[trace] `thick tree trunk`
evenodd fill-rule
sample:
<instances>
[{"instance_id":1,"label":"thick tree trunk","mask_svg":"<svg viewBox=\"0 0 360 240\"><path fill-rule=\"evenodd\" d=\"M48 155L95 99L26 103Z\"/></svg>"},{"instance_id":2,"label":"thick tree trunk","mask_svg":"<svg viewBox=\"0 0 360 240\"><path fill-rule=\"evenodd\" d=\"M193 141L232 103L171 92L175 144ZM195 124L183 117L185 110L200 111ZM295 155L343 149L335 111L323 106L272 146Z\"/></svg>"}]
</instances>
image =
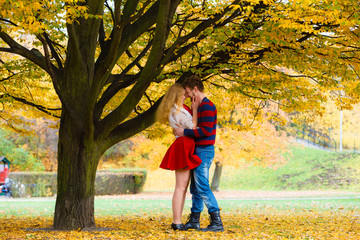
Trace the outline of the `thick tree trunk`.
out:
<instances>
[{"instance_id":1,"label":"thick tree trunk","mask_svg":"<svg viewBox=\"0 0 360 240\"><path fill-rule=\"evenodd\" d=\"M220 181L222 170L222 165L219 161L215 162L215 168L213 177L211 185L211 190L215 191L219 191L219 187Z\"/></svg>"},{"instance_id":2,"label":"thick tree trunk","mask_svg":"<svg viewBox=\"0 0 360 240\"><path fill-rule=\"evenodd\" d=\"M54 219L54 228L64 230L76 229L90 227L95 227L94 212L94 207L95 179L97 166L100 156L97 146L91 137L91 133L85 131L81 124L76 125L76 122L63 113L59 131L58 169L57 180L57 195Z\"/></svg>"}]
</instances>

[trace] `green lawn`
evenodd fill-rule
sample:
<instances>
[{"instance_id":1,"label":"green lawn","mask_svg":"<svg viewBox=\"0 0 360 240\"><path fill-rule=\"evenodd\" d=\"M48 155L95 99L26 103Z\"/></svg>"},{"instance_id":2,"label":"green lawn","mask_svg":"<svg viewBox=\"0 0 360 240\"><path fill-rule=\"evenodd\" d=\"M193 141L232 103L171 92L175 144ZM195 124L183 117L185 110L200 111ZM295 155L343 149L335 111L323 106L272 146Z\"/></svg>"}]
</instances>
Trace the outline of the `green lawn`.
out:
<instances>
[{"instance_id":1,"label":"green lawn","mask_svg":"<svg viewBox=\"0 0 360 240\"><path fill-rule=\"evenodd\" d=\"M342 153L299 147L292 147L291 152L286 154L286 162L277 166L265 167L249 165L243 168L237 169L230 166L224 166L220 184L220 188L224 190L331 190L347 190L358 191L360 188L360 153Z\"/></svg>"},{"instance_id":2,"label":"green lawn","mask_svg":"<svg viewBox=\"0 0 360 240\"><path fill-rule=\"evenodd\" d=\"M220 190L264 190L268 191L299 190L330 190L353 191L360 191L360 153L345 153L331 152L304 147L294 146L289 153L285 153L286 160L284 163L274 166L257 166L250 163L243 164L240 168L233 167L224 163L220 183ZM148 170L147 178L144 189L147 191L172 191L175 184L174 172L162 169ZM214 163L210 170L210 182L214 171Z\"/></svg>"},{"instance_id":3,"label":"green lawn","mask_svg":"<svg viewBox=\"0 0 360 240\"><path fill-rule=\"evenodd\" d=\"M230 212L260 210L266 211L277 210L313 211L344 210L360 210L360 196L353 195L334 197L284 198L250 199L222 199L218 200L219 205L224 213ZM95 214L102 216L131 215L154 214L162 213L171 214L171 200L140 200L108 199L95 199ZM52 216L54 212L55 199L43 200L32 199L26 200L13 199L11 200L0 200L0 218L11 215L18 216ZM189 211L191 201L187 199L185 207L185 214Z\"/></svg>"},{"instance_id":4,"label":"green lawn","mask_svg":"<svg viewBox=\"0 0 360 240\"><path fill-rule=\"evenodd\" d=\"M221 208L226 212L273 209L282 210L314 210L318 211L338 209L351 210L360 209L360 195L345 194L349 190L359 193L360 185L360 154L336 153L306 148L294 147L291 154L287 156L287 162L274 168L254 166L238 169L228 166L224 166L219 190L326 190L331 189L340 190L338 196L327 197L279 198L255 199L238 199L218 200ZM147 213L162 213L171 214L171 200L128 200L113 198L104 198L98 197L95 201L95 214L104 216L111 215L132 215ZM0 198L0 217L11 215L20 216L24 215L37 216L52 216L54 212L55 198L43 199L10 199ZM174 172L160 169L155 171L149 171L144 191L173 191L174 181ZM186 200L185 211L190 210L190 200Z\"/></svg>"}]
</instances>

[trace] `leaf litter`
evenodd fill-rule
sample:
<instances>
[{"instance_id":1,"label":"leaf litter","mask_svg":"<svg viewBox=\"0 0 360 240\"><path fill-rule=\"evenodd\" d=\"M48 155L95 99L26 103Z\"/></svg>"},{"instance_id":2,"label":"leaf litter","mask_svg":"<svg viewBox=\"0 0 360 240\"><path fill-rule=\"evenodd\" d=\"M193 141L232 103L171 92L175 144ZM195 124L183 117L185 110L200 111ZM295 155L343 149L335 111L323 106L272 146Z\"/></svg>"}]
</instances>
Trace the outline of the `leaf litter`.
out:
<instances>
[{"instance_id":1,"label":"leaf litter","mask_svg":"<svg viewBox=\"0 0 360 240\"><path fill-rule=\"evenodd\" d=\"M360 216L358 210L345 211L336 209L327 211L307 210L295 210L258 209L249 211L235 211L228 213L223 211L222 215L225 231L216 233L211 232L187 231L173 231L170 226L172 220L170 214L157 213L119 216L95 216L96 228L82 229L70 231L59 231L52 228L53 221L52 217L42 216L38 217L24 216L12 216L0 217L0 239L360 239ZM208 217L202 214L201 223L201 227L206 227L209 223ZM186 219L186 216L184 216L183 223Z\"/></svg>"}]
</instances>

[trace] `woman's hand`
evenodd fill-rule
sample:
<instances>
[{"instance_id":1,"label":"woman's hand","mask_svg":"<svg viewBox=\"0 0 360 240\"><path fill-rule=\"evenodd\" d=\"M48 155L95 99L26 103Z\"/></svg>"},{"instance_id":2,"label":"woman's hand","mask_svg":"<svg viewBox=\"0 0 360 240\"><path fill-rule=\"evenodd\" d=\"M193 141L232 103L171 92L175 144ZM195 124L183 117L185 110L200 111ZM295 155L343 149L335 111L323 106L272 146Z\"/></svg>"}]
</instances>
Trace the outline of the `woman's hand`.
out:
<instances>
[{"instance_id":1,"label":"woman's hand","mask_svg":"<svg viewBox=\"0 0 360 240\"><path fill-rule=\"evenodd\" d=\"M193 123L193 129L196 129L197 127L197 122L198 124L197 117L197 111L200 104L200 98L198 96L194 96L194 98L192 98L192 102L191 107L192 111L193 115L192 113L193 121L192 119Z\"/></svg>"},{"instance_id":2,"label":"woman's hand","mask_svg":"<svg viewBox=\"0 0 360 240\"><path fill-rule=\"evenodd\" d=\"M191 109L195 109L197 110L200 104L200 98L198 96L194 96L192 99Z\"/></svg>"},{"instance_id":3,"label":"woman's hand","mask_svg":"<svg viewBox=\"0 0 360 240\"><path fill-rule=\"evenodd\" d=\"M174 128L173 131L174 135L177 136L184 136L184 128L181 127L177 125L178 128Z\"/></svg>"}]
</instances>

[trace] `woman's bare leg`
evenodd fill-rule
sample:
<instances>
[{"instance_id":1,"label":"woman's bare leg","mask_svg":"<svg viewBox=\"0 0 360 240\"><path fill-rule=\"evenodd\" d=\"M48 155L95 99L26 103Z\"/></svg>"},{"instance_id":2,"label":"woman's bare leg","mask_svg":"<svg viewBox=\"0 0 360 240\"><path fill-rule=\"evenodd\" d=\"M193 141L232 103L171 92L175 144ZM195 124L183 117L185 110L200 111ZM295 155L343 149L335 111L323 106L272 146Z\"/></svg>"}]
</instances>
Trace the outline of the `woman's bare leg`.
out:
<instances>
[{"instance_id":1,"label":"woman's bare leg","mask_svg":"<svg viewBox=\"0 0 360 240\"><path fill-rule=\"evenodd\" d=\"M172 200L173 220L174 225L175 224L181 224L181 218L185 200L186 196L187 188L189 184L190 176L190 170L186 170L180 169L182 170L177 170L175 171L176 183L175 189Z\"/></svg>"},{"instance_id":2,"label":"woman's bare leg","mask_svg":"<svg viewBox=\"0 0 360 240\"><path fill-rule=\"evenodd\" d=\"M190 180L191 173L189 170L189 175L187 179L188 179L187 182L187 184L183 193L182 201L181 206L181 213L180 218L182 215L183 211L186 198L186 195Z\"/></svg>"}]
</instances>

